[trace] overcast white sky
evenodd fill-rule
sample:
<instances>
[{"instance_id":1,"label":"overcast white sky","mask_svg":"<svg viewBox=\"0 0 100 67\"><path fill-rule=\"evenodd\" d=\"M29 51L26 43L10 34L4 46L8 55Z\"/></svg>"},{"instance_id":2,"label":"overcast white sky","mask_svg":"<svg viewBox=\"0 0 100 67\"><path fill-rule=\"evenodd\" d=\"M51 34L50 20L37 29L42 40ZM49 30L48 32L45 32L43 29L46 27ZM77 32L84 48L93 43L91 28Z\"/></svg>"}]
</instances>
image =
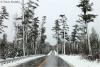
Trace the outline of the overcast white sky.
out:
<instances>
[{"instance_id":1,"label":"overcast white sky","mask_svg":"<svg viewBox=\"0 0 100 67\"><path fill-rule=\"evenodd\" d=\"M56 44L56 40L52 37L53 32L51 30L54 25L54 21L58 18L60 14L65 14L68 19L67 21L70 28L70 32L72 30L72 26L75 24L77 19L78 19L78 15L80 14L80 9L75 6L79 3L80 0L40 0L39 3L40 6L38 8L36 12L37 16L41 17L40 18L41 21L42 16L47 16L47 23L45 25L47 29L46 30L47 37L48 37L46 41L51 42L49 43L53 45ZM8 40L11 41L13 40L14 34L13 20L13 16L17 13L20 13L21 5L22 4L16 3L10 3L6 4L8 3L3 4L5 3L0 3L0 7L2 5L6 5L7 7L7 9L10 15L10 18L8 22L6 22L6 23L8 27L6 32L8 35ZM100 9L99 5L100 7L99 3L100 5L100 0L92 0L90 1L94 3L93 9L94 8L93 14L94 13L98 15L97 18L96 18L94 23L89 23L89 28L90 30L93 26L95 28L99 35L100 33L100 29L99 31L100 25L100 21L99 23L100 17ZM12 0L12 1L16 1L20 1L21 3L21 0ZM29 1L27 0L26 0L24 1ZM0 0L1 1L2 1L4 0ZM11 1L9 0L6 1Z\"/></svg>"}]
</instances>

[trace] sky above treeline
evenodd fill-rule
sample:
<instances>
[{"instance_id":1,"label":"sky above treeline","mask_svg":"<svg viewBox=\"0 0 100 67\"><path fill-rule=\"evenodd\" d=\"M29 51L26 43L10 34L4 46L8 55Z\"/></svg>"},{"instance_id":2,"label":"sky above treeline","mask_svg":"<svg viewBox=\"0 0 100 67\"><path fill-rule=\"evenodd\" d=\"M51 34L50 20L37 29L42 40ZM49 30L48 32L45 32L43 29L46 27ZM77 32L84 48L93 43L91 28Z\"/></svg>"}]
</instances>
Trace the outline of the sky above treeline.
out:
<instances>
[{"instance_id":1,"label":"sky above treeline","mask_svg":"<svg viewBox=\"0 0 100 67\"><path fill-rule=\"evenodd\" d=\"M79 4L80 0L39 0L39 6L36 11L35 14L36 12L36 16L39 16L40 20L42 20L42 16L47 16L47 21L46 19L47 23L45 25L46 29L46 33L47 37L46 41L50 42L51 45L55 45L56 44L56 40L52 37L54 33L52 30L51 30L54 25L55 22L54 21L59 18L60 13L61 14L65 14L67 18L67 24L68 24L70 29L69 34L72 30L72 26L75 24L79 17L78 16L81 12L81 10L77 7L75 6ZM10 3L12 2L6 3L1 3L1 1L5 1L4 0L0 0L0 7L3 5L5 5L7 7L7 11L8 11L10 16L9 21L7 21L3 24L5 24L9 27L5 29L8 36L8 40L11 41L14 39L15 30L14 25L14 20L13 20L15 15L18 14L22 15L21 14L21 4L22 0L5 0L6 1L17 1L15 2L14 2ZM91 29L93 26L99 35L100 33L100 29L99 31L100 25L100 21L99 23L100 19L100 8L99 6L100 0L89 0L94 3L93 8L94 9L92 13L96 14L97 15L98 15L96 19L95 18L95 22L91 23L89 23L89 28L91 34ZM25 0L25 4L27 1L29 0ZM36 0L32 0L34 1ZM18 1L20 2L17 2Z\"/></svg>"}]
</instances>

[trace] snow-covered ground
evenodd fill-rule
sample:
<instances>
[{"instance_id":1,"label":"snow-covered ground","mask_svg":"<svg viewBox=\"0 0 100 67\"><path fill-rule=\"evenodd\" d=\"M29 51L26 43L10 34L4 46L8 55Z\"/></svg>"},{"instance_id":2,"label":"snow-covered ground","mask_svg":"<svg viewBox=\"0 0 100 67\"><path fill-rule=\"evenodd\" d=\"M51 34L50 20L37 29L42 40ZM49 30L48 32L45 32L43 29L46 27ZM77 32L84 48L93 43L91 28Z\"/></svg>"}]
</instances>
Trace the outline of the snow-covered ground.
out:
<instances>
[{"instance_id":1,"label":"snow-covered ground","mask_svg":"<svg viewBox=\"0 0 100 67\"><path fill-rule=\"evenodd\" d=\"M45 56L46 55L35 55L31 56L21 60L12 62L7 64L1 65L0 66L1 67L12 67L20 64L25 63L32 60Z\"/></svg>"},{"instance_id":2,"label":"snow-covered ground","mask_svg":"<svg viewBox=\"0 0 100 67\"><path fill-rule=\"evenodd\" d=\"M47 55L47 56L51 55L52 51L50 51Z\"/></svg>"},{"instance_id":3,"label":"snow-covered ground","mask_svg":"<svg viewBox=\"0 0 100 67\"><path fill-rule=\"evenodd\" d=\"M55 55L58 55L58 53L54 50Z\"/></svg>"},{"instance_id":4,"label":"snow-covered ground","mask_svg":"<svg viewBox=\"0 0 100 67\"><path fill-rule=\"evenodd\" d=\"M2 59L0 59L0 61L5 61Z\"/></svg>"},{"instance_id":5,"label":"snow-covered ground","mask_svg":"<svg viewBox=\"0 0 100 67\"><path fill-rule=\"evenodd\" d=\"M100 67L100 62L94 61L89 61L85 59L82 59L82 57L78 55L57 55L60 57L65 61L70 64L73 66L71 67Z\"/></svg>"},{"instance_id":6,"label":"snow-covered ground","mask_svg":"<svg viewBox=\"0 0 100 67\"><path fill-rule=\"evenodd\" d=\"M59 55L58 54L55 50L51 50L47 55L48 56L52 54L54 52L55 55Z\"/></svg>"}]
</instances>

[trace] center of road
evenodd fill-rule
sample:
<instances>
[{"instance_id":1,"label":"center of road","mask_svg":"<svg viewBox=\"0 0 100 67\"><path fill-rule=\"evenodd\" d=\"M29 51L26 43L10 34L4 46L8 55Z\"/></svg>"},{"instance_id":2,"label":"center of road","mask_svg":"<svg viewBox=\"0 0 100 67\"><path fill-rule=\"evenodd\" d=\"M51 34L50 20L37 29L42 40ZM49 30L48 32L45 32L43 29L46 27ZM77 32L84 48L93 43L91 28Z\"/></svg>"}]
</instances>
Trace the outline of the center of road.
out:
<instances>
[{"instance_id":1,"label":"center of road","mask_svg":"<svg viewBox=\"0 0 100 67\"><path fill-rule=\"evenodd\" d=\"M45 60L40 64L39 65L38 67L71 67L71 66L62 60L62 59L57 56L56 56L54 51L52 51L52 53L48 56L47 56Z\"/></svg>"}]
</instances>

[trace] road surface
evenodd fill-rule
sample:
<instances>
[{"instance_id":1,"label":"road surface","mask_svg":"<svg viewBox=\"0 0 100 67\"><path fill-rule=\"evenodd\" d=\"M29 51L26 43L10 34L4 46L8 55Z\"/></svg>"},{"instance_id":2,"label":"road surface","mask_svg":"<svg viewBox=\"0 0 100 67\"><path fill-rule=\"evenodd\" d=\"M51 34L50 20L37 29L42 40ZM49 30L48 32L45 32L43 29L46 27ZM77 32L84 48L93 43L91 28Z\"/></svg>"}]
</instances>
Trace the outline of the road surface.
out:
<instances>
[{"instance_id":1,"label":"road surface","mask_svg":"<svg viewBox=\"0 0 100 67\"><path fill-rule=\"evenodd\" d=\"M71 67L71 66L60 58L55 55L55 52L52 52L51 55L50 55L46 57L40 58L36 60L31 61L17 66L15 67Z\"/></svg>"},{"instance_id":2,"label":"road surface","mask_svg":"<svg viewBox=\"0 0 100 67\"><path fill-rule=\"evenodd\" d=\"M38 67L72 67L60 58L56 56L55 57L55 53L53 51L52 54L48 56L47 57Z\"/></svg>"}]
</instances>

